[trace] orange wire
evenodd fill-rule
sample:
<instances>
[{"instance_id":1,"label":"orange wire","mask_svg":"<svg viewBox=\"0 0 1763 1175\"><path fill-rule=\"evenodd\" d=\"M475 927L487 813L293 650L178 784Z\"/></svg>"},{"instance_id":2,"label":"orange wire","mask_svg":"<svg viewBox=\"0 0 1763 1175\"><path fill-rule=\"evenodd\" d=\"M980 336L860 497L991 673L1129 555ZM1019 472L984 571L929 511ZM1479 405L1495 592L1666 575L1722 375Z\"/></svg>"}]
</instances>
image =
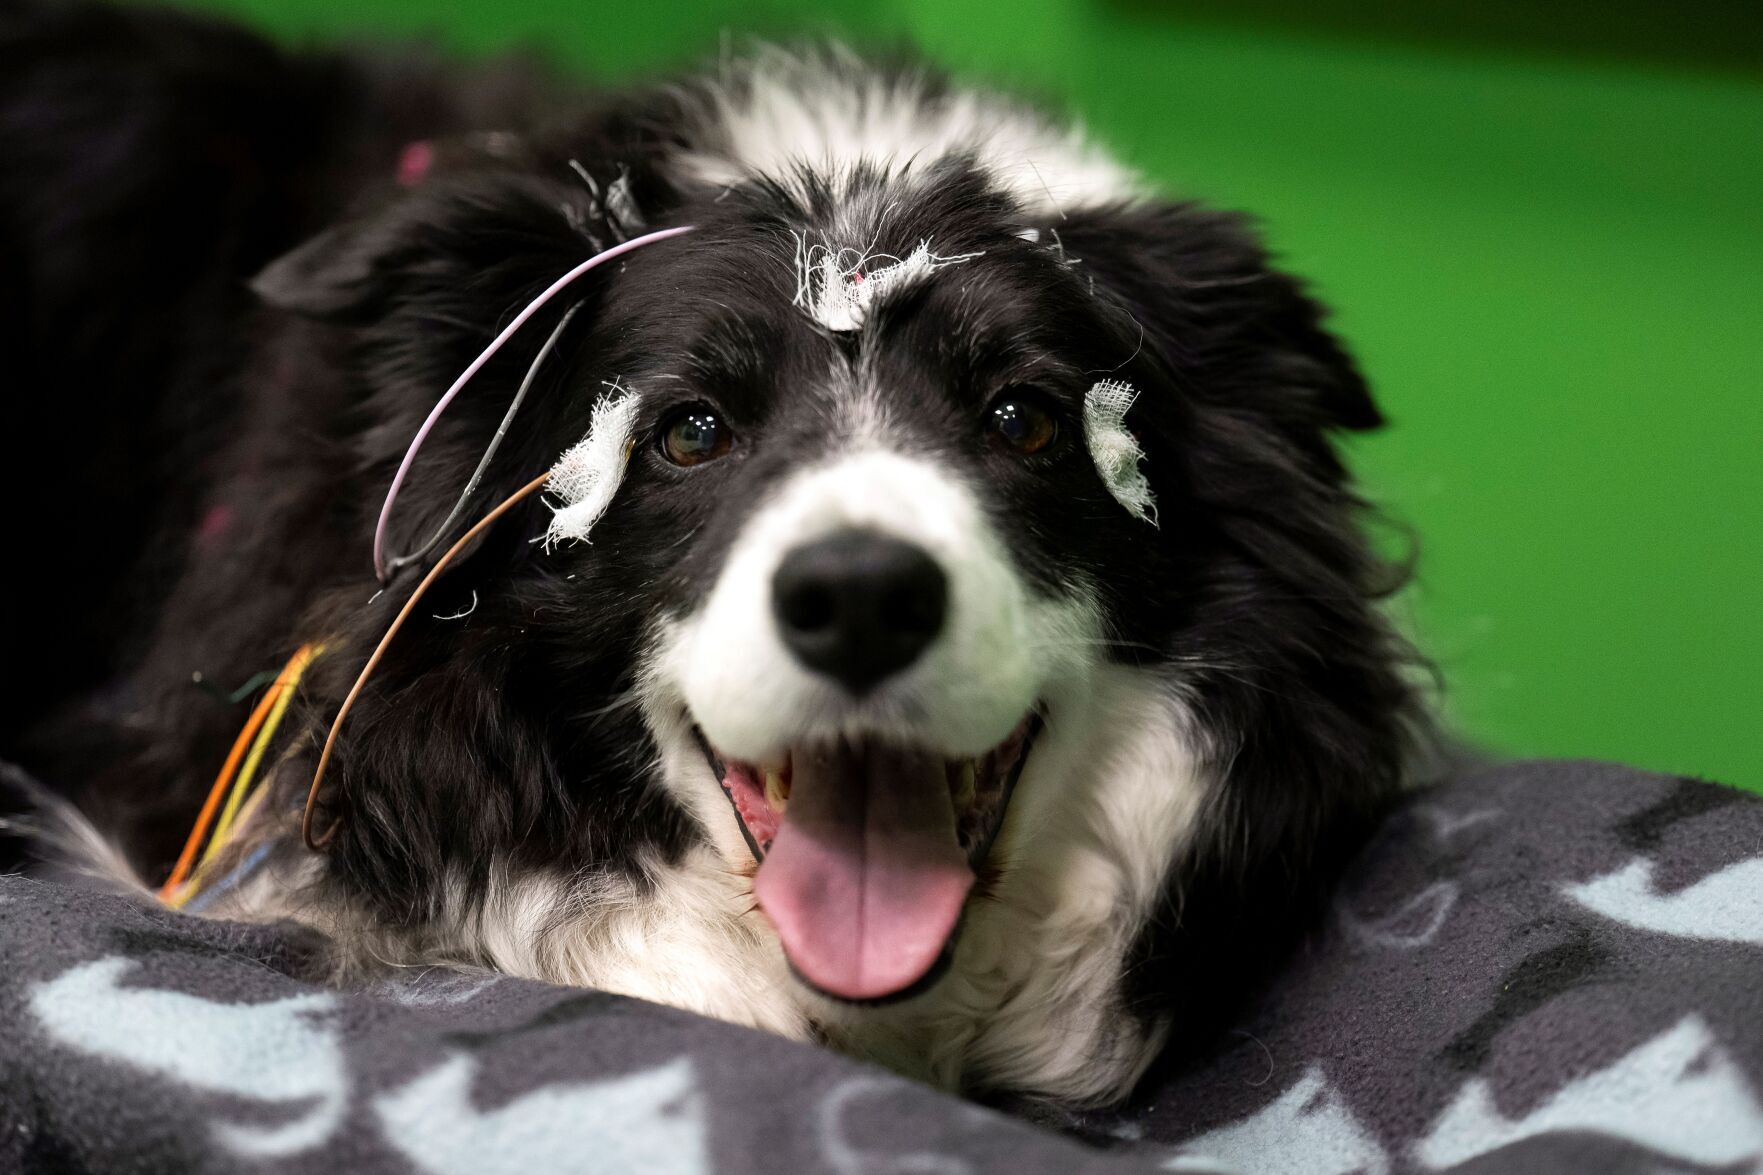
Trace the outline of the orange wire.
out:
<instances>
[{"instance_id":1,"label":"orange wire","mask_svg":"<svg viewBox=\"0 0 1763 1175\"><path fill-rule=\"evenodd\" d=\"M382 659L388 647L418 602L455 556L469 543L509 510L543 486L550 476L548 472L539 476L508 497L465 532L435 563L400 610L370 656L341 705L330 728L311 782L301 823L302 838L307 848L316 852L328 843L336 828L334 821L326 830L322 838L314 838L312 831L315 804L341 727L370 676Z\"/></svg>"},{"instance_id":2,"label":"orange wire","mask_svg":"<svg viewBox=\"0 0 1763 1175\"><path fill-rule=\"evenodd\" d=\"M230 782L253 739L267 717L282 689L289 672L311 654L311 645L303 645L290 660L275 681L259 700L233 745L201 809L171 874L160 888L159 897L168 902L190 874L200 847Z\"/></svg>"},{"instance_id":3,"label":"orange wire","mask_svg":"<svg viewBox=\"0 0 1763 1175\"><path fill-rule=\"evenodd\" d=\"M236 825L241 806L252 785L267 749L271 744L304 675L323 653L325 645L308 646L309 652L305 657L298 656L285 668L273 687L277 695L269 714L232 782L226 799L193 874L199 880L203 869L225 846Z\"/></svg>"}]
</instances>

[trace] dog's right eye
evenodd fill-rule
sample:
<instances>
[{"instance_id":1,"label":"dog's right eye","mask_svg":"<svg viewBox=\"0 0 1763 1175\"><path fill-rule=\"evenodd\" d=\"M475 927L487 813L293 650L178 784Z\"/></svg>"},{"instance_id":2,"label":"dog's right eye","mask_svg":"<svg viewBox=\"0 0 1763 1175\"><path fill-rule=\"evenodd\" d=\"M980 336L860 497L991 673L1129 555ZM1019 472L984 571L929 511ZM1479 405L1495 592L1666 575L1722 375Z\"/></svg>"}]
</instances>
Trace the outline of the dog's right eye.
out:
<instances>
[{"instance_id":1,"label":"dog's right eye","mask_svg":"<svg viewBox=\"0 0 1763 1175\"><path fill-rule=\"evenodd\" d=\"M661 435L661 448L664 456L674 464L687 467L698 465L725 455L733 447L734 433L715 411L707 406L699 404L686 407L673 414L666 423Z\"/></svg>"}]
</instances>

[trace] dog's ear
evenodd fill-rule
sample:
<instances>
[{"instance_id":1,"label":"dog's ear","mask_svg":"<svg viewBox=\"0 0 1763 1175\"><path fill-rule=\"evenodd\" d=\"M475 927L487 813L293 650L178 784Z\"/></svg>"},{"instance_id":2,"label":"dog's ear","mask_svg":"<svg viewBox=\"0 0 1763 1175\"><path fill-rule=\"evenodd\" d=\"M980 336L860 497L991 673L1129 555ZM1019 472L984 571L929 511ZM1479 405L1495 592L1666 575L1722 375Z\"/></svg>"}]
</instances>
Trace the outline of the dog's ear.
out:
<instances>
[{"instance_id":1,"label":"dog's ear","mask_svg":"<svg viewBox=\"0 0 1763 1175\"><path fill-rule=\"evenodd\" d=\"M1153 346L1175 372L1204 369L1211 378L1193 387L1204 396L1209 387L1238 408L1260 407L1289 423L1361 431L1379 427L1384 421L1355 362L1323 324L1324 311L1297 280L1275 268L1243 217L1180 202L1078 208L1040 233L1103 296L1115 300L1143 330L1145 345Z\"/></svg>"},{"instance_id":2,"label":"dog's ear","mask_svg":"<svg viewBox=\"0 0 1763 1175\"><path fill-rule=\"evenodd\" d=\"M644 217L633 194L633 172L625 165L603 168L599 178L567 159L542 158L535 148L503 149L494 158L472 157L464 167L434 174L409 189L361 209L270 263L249 282L252 290L266 305L320 320L348 323L369 322L409 296L466 289L481 290L498 275L526 269L555 276L593 253L643 231ZM644 194L655 194L657 184L646 182Z\"/></svg>"},{"instance_id":3,"label":"dog's ear","mask_svg":"<svg viewBox=\"0 0 1763 1175\"><path fill-rule=\"evenodd\" d=\"M268 305L308 317L340 323L367 323L411 296L463 286L481 287L487 275L513 266L562 271L565 259L587 256L589 243L570 221L570 202L582 196L561 179L543 180L531 176L483 174L439 180L339 222L268 265L249 283L254 293Z\"/></svg>"},{"instance_id":4,"label":"dog's ear","mask_svg":"<svg viewBox=\"0 0 1763 1175\"><path fill-rule=\"evenodd\" d=\"M394 225L375 219L348 222L328 229L269 264L249 282L251 290L267 305L313 318L331 320L346 319L367 309L374 296L376 264L390 252L390 241L395 238Z\"/></svg>"}]
</instances>

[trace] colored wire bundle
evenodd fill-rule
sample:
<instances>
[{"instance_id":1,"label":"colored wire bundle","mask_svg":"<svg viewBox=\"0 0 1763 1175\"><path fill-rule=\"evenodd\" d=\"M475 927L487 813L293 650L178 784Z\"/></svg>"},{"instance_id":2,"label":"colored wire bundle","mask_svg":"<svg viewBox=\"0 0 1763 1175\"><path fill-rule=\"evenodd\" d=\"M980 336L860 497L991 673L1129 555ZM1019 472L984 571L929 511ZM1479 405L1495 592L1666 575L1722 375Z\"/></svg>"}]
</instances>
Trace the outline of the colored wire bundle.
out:
<instances>
[{"instance_id":1,"label":"colored wire bundle","mask_svg":"<svg viewBox=\"0 0 1763 1175\"><path fill-rule=\"evenodd\" d=\"M158 892L162 901L181 908L203 887L203 870L227 844L253 799L251 789L265 752L281 722L299 680L324 646L302 645L257 704L235 742L200 811L174 869ZM576 265L529 302L456 379L427 415L403 457L380 509L373 537L373 563L377 578L384 584L399 568L424 559L454 526L476 489L540 368L580 306L566 311L535 358L485 453L449 515L421 546L404 556L386 554L387 531L392 509L416 456L440 416L468 382L532 316L579 277L606 262L648 244L692 231L692 225L655 231L615 245ZM547 483L549 472L530 481L473 525L435 563L391 623L334 717L310 785L302 818L302 838L308 849L321 849L335 827L315 836L313 814L342 723L407 616L455 556L497 519Z\"/></svg>"},{"instance_id":2,"label":"colored wire bundle","mask_svg":"<svg viewBox=\"0 0 1763 1175\"><path fill-rule=\"evenodd\" d=\"M220 853L242 822L239 817L257 777L261 762L281 723L301 678L314 660L323 653L323 645L301 645L260 698L233 745L206 798L172 872L158 892L162 902L181 908L200 889L201 871Z\"/></svg>"}]
</instances>

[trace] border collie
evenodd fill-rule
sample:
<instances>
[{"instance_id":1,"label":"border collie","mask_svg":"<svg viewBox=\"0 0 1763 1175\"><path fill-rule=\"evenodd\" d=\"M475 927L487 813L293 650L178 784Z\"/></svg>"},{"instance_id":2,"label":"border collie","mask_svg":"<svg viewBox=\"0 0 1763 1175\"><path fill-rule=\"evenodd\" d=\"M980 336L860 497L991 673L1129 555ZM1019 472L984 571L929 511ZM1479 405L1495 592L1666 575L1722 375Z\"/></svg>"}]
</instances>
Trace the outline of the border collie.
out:
<instances>
[{"instance_id":1,"label":"border collie","mask_svg":"<svg viewBox=\"0 0 1763 1175\"><path fill-rule=\"evenodd\" d=\"M132 9L8 7L0 18L0 331L13 378L4 457L23 567L8 574L4 753L74 801L142 878L161 876L242 716L221 694L308 642L322 643L205 916L296 920L328 934L341 983L391 964L454 963L627 994L841 1048L954 1089L1010 1091L1075 1105L1121 1098L1173 1034L1198 1037L1293 929L1365 817L1401 783L1416 724L1406 653L1377 608L1396 576L1373 554L1335 438L1381 423L1365 384L1298 282L1273 267L1242 217L1163 197L1070 125L910 63L876 64L835 49L759 50L673 82L594 96L513 67L481 72L278 50L218 24ZM690 226L585 274L512 336L426 434L382 539L407 551L444 523L523 382L532 386L470 500L473 519L549 468L553 481L470 544L414 612L343 724L315 810L322 847L303 843L301 813L331 719L422 568L377 583L370 554L379 505L437 397L536 294L591 255L659 229Z\"/></svg>"}]
</instances>

